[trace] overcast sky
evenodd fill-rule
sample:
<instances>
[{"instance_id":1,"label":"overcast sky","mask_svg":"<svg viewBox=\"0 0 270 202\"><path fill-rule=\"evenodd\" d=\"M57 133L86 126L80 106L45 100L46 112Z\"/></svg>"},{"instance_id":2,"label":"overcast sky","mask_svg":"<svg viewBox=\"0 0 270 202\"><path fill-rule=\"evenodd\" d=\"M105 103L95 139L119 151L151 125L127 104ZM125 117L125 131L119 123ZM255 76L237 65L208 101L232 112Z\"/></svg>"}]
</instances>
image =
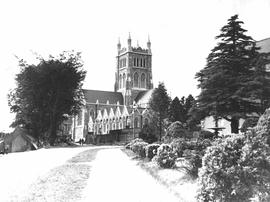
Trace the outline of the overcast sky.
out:
<instances>
[{"instance_id":1,"label":"overcast sky","mask_svg":"<svg viewBox=\"0 0 270 202\"><path fill-rule=\"evenodd\" d=\"M214 37L219 34L220 28L227 23L227 19L235 14L239 14L239 18L246 24L242 25L255 40L259 40L270 37L270 0L168 0L164 1L150 0L138 0L134 1L120 0L98 0L94 1L86 0L67 1L53 0L14 1L0 1L0 24L1 28L0 37L0 86L0 104L1 120L0 131L9 131L9 126L14 116L9 113L9 108L7 104L7 95L10 89L15 88L14 75L20 71L14 54L30 61L33 56L33 51L45 56L49 54L55 55L65 50L81 51L87 73L84 88L91 89L113 91L114 83L114 74L116 67L116 61L115 57L117 52L116 46L119 36L122 46L126 46L129 31L130 32L133 46L137 46L137 41L141 47L146 48L148 34L152 43L152 64L154 85L156 86L162 80L172 97L181 97L189 94L198 95L197 83L194 77L196 73L205 66L205 59L216 43Z\"/></svg>"}]
</instances>

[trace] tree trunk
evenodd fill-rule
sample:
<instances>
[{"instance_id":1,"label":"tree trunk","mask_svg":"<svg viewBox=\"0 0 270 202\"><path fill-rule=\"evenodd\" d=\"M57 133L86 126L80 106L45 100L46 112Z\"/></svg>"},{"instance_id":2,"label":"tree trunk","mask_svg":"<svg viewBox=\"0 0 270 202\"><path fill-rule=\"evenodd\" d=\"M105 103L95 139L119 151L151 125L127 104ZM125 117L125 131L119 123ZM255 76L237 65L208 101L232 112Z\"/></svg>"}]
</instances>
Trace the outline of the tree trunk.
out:
<instances>
[{"instance_id":1,"label":"tree trunk","mask_svg":"<svg viewBox=\"0 0 270 202\"><path fill-rule=\"evenodd\" d=\"M238 134L239 132L239 118L233 117L232 116L231 123L231 133L233 133Z\"/></svg>"}]
</instances>

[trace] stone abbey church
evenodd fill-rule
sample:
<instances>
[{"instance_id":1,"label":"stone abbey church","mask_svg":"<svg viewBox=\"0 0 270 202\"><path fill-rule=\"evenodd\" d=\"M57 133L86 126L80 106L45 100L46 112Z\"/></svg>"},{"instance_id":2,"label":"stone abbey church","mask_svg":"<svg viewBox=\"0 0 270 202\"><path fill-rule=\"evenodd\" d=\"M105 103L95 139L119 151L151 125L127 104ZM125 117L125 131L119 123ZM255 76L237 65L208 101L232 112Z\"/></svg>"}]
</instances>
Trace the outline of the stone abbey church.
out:
<instances>
[{"instance_id":1,"label":"stone abbey church","mask_svg":"<svg viewBox=\"0 0 270 202\"><path fill-rule=\"evenodd\" d=\"M148 40L146 50L138 46L133 48L130 34L127 41L127 47L122 47L120 41L118 42L117 47L114 92L108 91L91 90L83 89L85 104L80 113L68 123L64 124L73 140L86 139L90 136L97 136L102 137L113 133L117 133L118 141L123 141L123 138L131 138L138 134L143 125L149 122L147 106L151 97L153 91L152 72L152 62L151 43L149 39Z\"/></svg>"}]
</instances>

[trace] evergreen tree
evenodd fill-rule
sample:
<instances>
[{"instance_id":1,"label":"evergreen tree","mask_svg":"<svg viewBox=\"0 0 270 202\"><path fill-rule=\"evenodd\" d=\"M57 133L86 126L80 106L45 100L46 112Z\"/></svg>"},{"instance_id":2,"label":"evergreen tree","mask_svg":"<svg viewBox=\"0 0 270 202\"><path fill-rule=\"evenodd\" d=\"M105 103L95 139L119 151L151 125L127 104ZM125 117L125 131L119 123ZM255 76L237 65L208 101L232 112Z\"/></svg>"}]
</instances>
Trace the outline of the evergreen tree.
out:
<instances>
[{"instance_id":1,"label":"evergreen tree","mask_svg":"<svg viewBox=\"0 0 270 202\"><path fill-rule=\"evenodd\" d=\"M189 112L193 105L194 105L195 101L194 97L190 94L185 100L184 107L183 105L184 109L184 121L186 124L189 117Z\"/></svg>"},{"instance_id":2,"label":"evergreen tree","mask_svg":"<svg viewBox=\"0 0 270 202\"><path fill-rule=\"evenodd\" d=\"M159 83L158 88L155 88L151 98L150 101L149 106L150 108L153 112L157 119L157 123L159 130L159 139L161 140L162 135L162 131L164 127L164 123L163 123L165 118L168 118L168 112L171 99L170 98L165 87L164 83Z\"/></svg>"},{"instance_id":3,"label":"evergreen tree","mask_svg":"<svg viewBox=\"0 0 270 202\"><path fill-rule=\"evenodd\" d=\"M170 104L169 111L169 118L171 122L180 121L182 123L186 122L185 121L185 117L184 119L185 113L184 108L180 101L178 97L175 97Z\"/></svg>"},{"instance_id":4,"label":"evergreen tree","mask_svg":"<svg viewBox=\"0 0 270 202\"><path fill-rule=\"evenodd\" d=\"M195 75L199 82L199 88L201 88L201 92L198 98L198 107L203 114L212 115L216 118L223 118L231 122L231 133L238 133L239 127L239 120L241 117L245 118L247 114L260 111L258 104L258 97L251 96L251 93L247 93L249 88L256 89L252 82L254 78L254 69L252 61L258 56L258 48L255 47L255 42L251 37L246 35L246 30L240 26L244 23L238 20L238 15L234 15L228 20L228 24L221 28L221 34L216 37L219 41L216 47L213 48L207 59L207 66Z\"/></svg>"}]
</instances>

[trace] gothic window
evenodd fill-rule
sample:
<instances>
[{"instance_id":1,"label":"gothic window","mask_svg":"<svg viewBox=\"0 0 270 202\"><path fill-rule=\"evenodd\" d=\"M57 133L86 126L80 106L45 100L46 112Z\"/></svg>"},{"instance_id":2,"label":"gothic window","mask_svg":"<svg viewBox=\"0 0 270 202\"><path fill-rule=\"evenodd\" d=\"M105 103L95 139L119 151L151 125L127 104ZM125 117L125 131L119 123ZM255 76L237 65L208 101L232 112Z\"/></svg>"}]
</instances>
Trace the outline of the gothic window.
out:
<instances>
[{"instance_id":1,"label":"gothic window","mask_svg":"<svg viewBox=\"0 0 270 202\"><path fill-rule=\"evenodd\" d=\"M137 58L137 63L136 61L137 65L135 66L139 66L139 58Z\"/></svg>"},{"instance_id":2,"label":"gothic window","mask_svg":"<svg viewBox=\"0 0 270 202\"><path fill-rule=\"evenodd\" d=\"M90 111L89 115L92 119L93 121L94 119L94 110L92 109L90 109Z\"/></svg>"},{"instance_id":3,"label":"gothic window","mask_svg":"<svg viewBox=\"0 0 270 202\"><path fill-rule=\"evenodd\" d=\"M123 77L123 88L127 87L126 86L126 76L124 72Z\"/></svg>"},{"instance_id":4,"label":"gothic window","mask_svg":"<svg viewBox=\"0 0 270 202\"><path fill-rule=\"evenodd\" d=\"M124 58L124 65L123 65L125 68L126 64L126 58Z\"/></svg>"},{"instance_id":5,"label":"gothic window","mask_svg":"<svg viewBox=\"0 0 270 202\"><path fill-rule=\"evenodd\" d=\"M119 89L123 88L122 87L122 75L120 75L119 84Z\"/></svg>"},{"instance_id":6,"label":"gothic window","mask_svg":"<svg viewBox=\"0 0 270 202\"><path fill-rule=\"evenodd\" d=\"M134 75L134 87L139 87L139 76L137 72L135 72Z\"/></svg>"},{"instance_id":7,"label":"gothic window","mask_svg":"<svg viewBox=\"0 0 270 202\"><path fill-rule=\"evenodd\" d=\"M134 58L133 61L133 66L136 66L136 58Z\"/></svg>"},{"instance_id":8,"label":"gothic window","mask_svg":"<svg viewBox=\"0 0 270 202\"><path fill-rule=\"evenodd\" d=\"M140 61L140 65L142 68L143 64L143 59L141 57Z\"/></svg>"},{"instance_id":9,"label":"gothic window","mask_svg":"<svg viewBox=\"0 0 270 202\"><path fill-rule=\"evenodd\" d=\"M148 118L145 118L144 123L144 125L148 125L149 123L149 122Z\"/></svg>"},{"instance_id":10,"label":"gothic window","mask_svg":"<svg viewBox=\"0 0 270 202\"><path fill-rule=\"evenodd\" d=\"M138 128L139 126L138 127L139 122L138 124L138 119L139 118L135 117L134 122L134 128Z\"/></svg>"},{"instance_id":11,"label":"gothic window","mask_svg":"<svg viewBox=\"0 0 270 202\"><path fill-rule=\"evenodd\" d=\"M146 82L145 75L146 74L142 73L141 78L141 88L146 88Z\"/></svg>"},{"instance_id":12,"label":"gothic window","mask_svg":"<svg viewBox=\"0 0 270 202\"><path fill-rule=\"evenodd\" d=\"M144 57L143 62L143 67L145 67L146 61Z\"/></svg>"}]
</instances>

